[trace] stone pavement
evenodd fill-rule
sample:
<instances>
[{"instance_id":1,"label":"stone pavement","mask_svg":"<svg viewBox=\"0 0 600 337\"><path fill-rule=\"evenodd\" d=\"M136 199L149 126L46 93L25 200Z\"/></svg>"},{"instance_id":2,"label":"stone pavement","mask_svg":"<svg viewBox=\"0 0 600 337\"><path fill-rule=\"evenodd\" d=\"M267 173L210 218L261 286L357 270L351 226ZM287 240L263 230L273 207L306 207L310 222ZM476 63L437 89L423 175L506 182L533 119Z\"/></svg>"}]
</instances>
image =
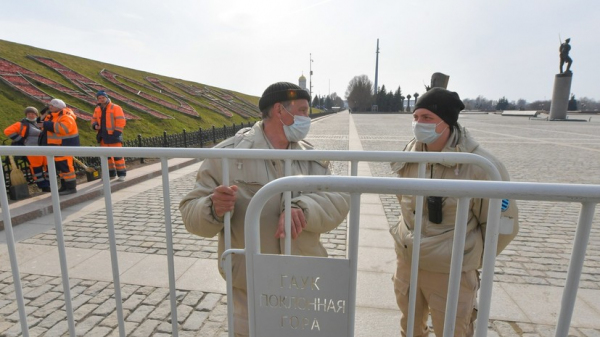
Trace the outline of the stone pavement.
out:
<instances>
[{"instance_id":1,"label":"stone pavement","mask_svg":"<svg viewBox=\"0 0 600 337\"><path fill-rule=\"evenodd\" d=\"M497 260L489 336L552 336L565 278L579 207L571 204L521 201L520 206L521 233ZM131 171L144 179L144 183L131 185L113 193L113 205L127 334L131 336L169 336L171 328L163 219L161 177L148 179L152 166ZM514 180L600 184L600 132L600 122L578 123L534 121L521 117L463 114L460 120L480 143L505 163ZM81 202L62 211L77 335L94 336L118 336L103 199L83 197L87 190L82 188L78 195ZM216 270L216 239L199 238L186 232L177 209L179 201L192 187L198 163L170 173L170 183L178 309L178 324L181 336L227 336L225 285ZM359 247L356 336L399 336L399 313L395 304L391 279L395 263L394 244L386 229L397 220L398 205L394 195L362 195ZM31 336L59 336L68 335L52 213L15 227L20 268ZM392 115L350 114L343 112L314 121L308 140L320 149L345 150L400 150L411 137L410 115ZM571 331L572 336L600 336L600 231L597 225L592 231ZM19 336L20 329L6 245L0 244L0 336ZM333 257L343 257L346 250L346 228L345 224L323 237L324 244ZM386 163L360 163L359 176L391 176ZM336 174L348 175L348 163L333 163Z\"/></svg>"}]
</instances>

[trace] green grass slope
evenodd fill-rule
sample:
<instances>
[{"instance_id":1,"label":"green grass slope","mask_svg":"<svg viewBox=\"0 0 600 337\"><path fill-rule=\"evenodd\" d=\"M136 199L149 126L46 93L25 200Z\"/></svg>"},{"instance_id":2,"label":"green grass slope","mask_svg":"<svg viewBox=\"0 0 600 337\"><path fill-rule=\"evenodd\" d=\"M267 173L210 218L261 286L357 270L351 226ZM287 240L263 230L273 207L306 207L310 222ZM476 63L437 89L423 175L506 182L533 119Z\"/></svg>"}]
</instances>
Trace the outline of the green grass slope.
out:
<instances>
[{"instance_id":1,"label":"green grass slope","mask_svg":"<svg viewBox=\"0 0 600 337\"><path fill-rule=\"evenodd\" d=\"M180 82L200 88L204 88L205 84L186 81L79 57L2 40L0 40L0 57L10 61L73 89L78 90L77 88L55 71L25 56L30 55L48 57L105 86L146 106L173 117L167 120L156 118L145 113L130 109L119 101L113 100L116 104L120 104L125 110L142 118L128 121L124 135L125 140L135 139L139 133L143 137L160 136L165 131L170 134L180 133L185 129L189 131L195 131L199 128L221 127L227 125L254 122L257 118L246 119L236 114L232 118L228 118L194 104L190 103L200 115L200 119L167 108L128 92L111 83L100 76L99 72L105 68L118 74L151 85L145 79L146 75L158 78L171 89L180 94L205 104L206 100L186 94L171 83ZM41 104L0 81L0 127L3 131L9 125L23 118L23 111L26 106L35 106L41 110ZM53 97L59 98L88 112L93 112L93 107L89 104L40 84L34 83L39 88ZM95 133L91 129L88 121L78 120L79 131L82 145L87 146L95 145ZM225 89L221 89L253 104L257 105L258 97L242 94ZM171 98L146 90L144 91L164 100L175 103ZM123 81L124 85L135 86L128 82ZM5 140L6 138L3 133L0 139Z\"/></svg>"}]
</instances>

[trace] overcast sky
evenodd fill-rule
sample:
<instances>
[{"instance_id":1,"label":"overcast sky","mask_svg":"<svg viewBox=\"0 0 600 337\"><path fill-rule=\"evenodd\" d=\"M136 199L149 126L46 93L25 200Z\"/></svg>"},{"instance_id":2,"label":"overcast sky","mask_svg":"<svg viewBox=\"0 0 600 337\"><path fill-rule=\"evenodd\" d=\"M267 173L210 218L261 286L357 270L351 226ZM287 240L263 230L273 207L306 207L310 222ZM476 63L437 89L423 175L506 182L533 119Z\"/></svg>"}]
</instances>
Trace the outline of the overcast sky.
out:
<instances>
[{"instance_id":1,"label":"overcast sky","mask_svg":"<svg viewBox=\"0 0 600 337\"><path fill-rule=\"evenodd\" d=\"M503 0L499 1L455 0L312 0L302 1L266 0L219 0L151 1L147 0L101 1L66 0L62 1L22 1L0 0L0 39L25 44L164 75L194 81L259 96L269 84L279 81L297 82L303 72L308 79L311 52L313 60L313 93L322 95L335 92L344 97L348 83L355 75L366 74L374 82L376 40L380 39L379 84L394 90L400 85L404 94L422 93L433 72L439 71L450 75L449 89L457 91L462 98L474 98L481 95L494 100L504 96L511 100L523 98L529 101L551 98L554 75L559 71L559 37L571 38L573 66L572 92L578 97L600 98L600 0Z\"/></svg>"}]
</instances>

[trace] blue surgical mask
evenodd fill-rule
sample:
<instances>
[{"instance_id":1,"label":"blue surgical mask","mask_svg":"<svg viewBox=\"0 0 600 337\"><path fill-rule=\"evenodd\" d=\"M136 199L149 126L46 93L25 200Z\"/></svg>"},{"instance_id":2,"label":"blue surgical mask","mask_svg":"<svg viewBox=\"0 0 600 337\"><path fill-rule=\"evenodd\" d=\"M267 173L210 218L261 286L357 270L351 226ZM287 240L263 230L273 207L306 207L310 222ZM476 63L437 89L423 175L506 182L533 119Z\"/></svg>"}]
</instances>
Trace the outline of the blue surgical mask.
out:
<instances>
[{"instance_id":1,"label":"blue surgical mask","mask_svg":"<svg viewBox=\"0 0 600 337\"><path fill-rule=\"evenodd\" d=\"M430 144L436 141L441 135L445 129L438 133L436 131L436 127L443 122L437 124L429 123L419 123L413 120L412 127L414 135L417 141L427 144Z\"/></svg>"},{"instance_id":2,"label":"blue surgical mask","mask_svg":"<svg viewBox=\"0 0 600 337\"><path fill-rule=\"evenodd\" d=\"M280 120L282 122L284 131L286 137L289 142L297 142L304 139L307 135L310 129L311 121L310 117L302 116L296 116L292 114L282 105L285 111L289 114L294 118L294 123L290 125L286 125Z\"/></svg>"}]
</instances>

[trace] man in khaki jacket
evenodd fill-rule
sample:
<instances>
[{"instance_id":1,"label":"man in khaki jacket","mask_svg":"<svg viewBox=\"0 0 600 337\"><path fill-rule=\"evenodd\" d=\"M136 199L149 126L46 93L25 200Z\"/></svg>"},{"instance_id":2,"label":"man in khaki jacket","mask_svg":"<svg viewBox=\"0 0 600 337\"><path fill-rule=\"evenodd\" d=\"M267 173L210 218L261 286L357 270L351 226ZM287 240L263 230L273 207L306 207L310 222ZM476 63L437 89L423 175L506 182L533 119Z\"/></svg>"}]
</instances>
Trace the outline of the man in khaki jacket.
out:
<instances>
[{"instance_id":1,"label":"man in khaki jacket","mask_svg":"<svg viewBox=\"0 0 600 337\"><path fill-rule=\"evenodd\" d=\"M414 336L428 336L428 328L426 324L430 312L436 336L440 337L443 333L445 311L456 214L457 198L429 196L424 201L417 293L415 309ZM503 164L487 151L481 148L465 129L458 124L458 116L464 106L457 93L440 88L432 88L420 97L415 106L413 114L413 130L415 138L409 142L404 151L459 152L473 153L485 157L496 166L503 180L509 181L509 175ZM481 267L488 210L488 199L471 199L468 218L456 322L454 336L473 336L473 322L476 317L476 295L479 285L477 269ZM394 288L398 305L401 311L401 333L405 337L409 312L408 303L412 253L413 245L416 197L411 195L397 195L402 210L398 224L390 230L396 242L397 270L394 279ZM426 177L433 179L490 180L485 171L477 165L464 164L438 163L427 165ZM514 200L504 200L501 215L501 234L498 241L497 254L501 252L518 233L518 209ZM399 177L410 178L418 178L418 163L392 163L392 169Z\"/></svg>"},{"instance_id":2,"label":"man in khaki jacket","mask_svg":"<svg viewBox=\"0 0 600 337\"><path fill-rule=\"evenodd\" d=\"M219 259L224 249L224 229L223 218L226 212L231 212L231 248L244 248L244 218L250 200L257 191L268 182L284 176L284 162L279 160L233 159L229 161L231 186L222 186L221 159L207 159L202 163L198 173L195 188L180 202L180 209L186 229L191 233L204 237L219 237ZM257 122L253 127L240 130L235 136L220 143L216 148L309 150L313 147L303 140L310 129L309 106L309 93L292 83L280 82L267 87L259 102L259 107L262 113L262 121ZM327 252L320 241L320 235L337 227L345 218L349 209L349 195L344 193L324 192L315 193L305 192L293 192L292 197L291 223L292 255L327 256ZM262 253L281 254L284 246L284 209L283 196L279 195L272 198L263 209L260 222L261 248ZM234 302L234 328L236 336L248 336L248 321L245 262L244 256L232 255L233 298ZM292 175L330 175L328 163L313 161L292 161Z\"/></svg>"}]
</instances>

